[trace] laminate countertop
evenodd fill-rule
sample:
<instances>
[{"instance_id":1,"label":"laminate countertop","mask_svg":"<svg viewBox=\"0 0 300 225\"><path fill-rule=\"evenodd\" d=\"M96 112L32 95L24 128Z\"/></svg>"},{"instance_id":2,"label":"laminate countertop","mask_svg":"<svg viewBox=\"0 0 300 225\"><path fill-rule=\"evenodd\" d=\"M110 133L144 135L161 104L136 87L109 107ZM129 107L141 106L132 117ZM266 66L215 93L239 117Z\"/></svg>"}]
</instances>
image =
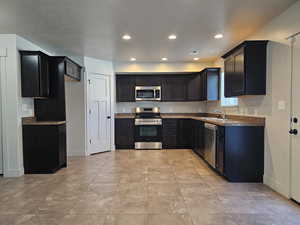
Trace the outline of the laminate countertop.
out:
<instances>
[{"instance_id":1,"label":"laminate countertop","mask_svg":"<svg viewBox=\"0 0 300 225\"><path fill-rule=\"evenodd\" d=\"M36 118L32 117L25 117L23 118L22 119L22 125L59 125L66 124L66 121L37 121Z\"/></svg>"},{"instance_id":2,"label":"laminate countertop","mask_svg":"<svg viewBox=\"0 0 300 225\"><path fill-rule=\"evenodd\" d=\"M226 119L217 118L221 115L217 114L210 114L202 113L204 114L188 113L161 113L161 117L164 119L190 119L197 120L213 124L220 126L265 126L265 118L261 117L242 116L238 115L226 115ZM115 118L120 118L118 119L127 118L133 119L136 115L132 113L117 113L119 114L115 114Z\"/></svg>"}]
</instances>

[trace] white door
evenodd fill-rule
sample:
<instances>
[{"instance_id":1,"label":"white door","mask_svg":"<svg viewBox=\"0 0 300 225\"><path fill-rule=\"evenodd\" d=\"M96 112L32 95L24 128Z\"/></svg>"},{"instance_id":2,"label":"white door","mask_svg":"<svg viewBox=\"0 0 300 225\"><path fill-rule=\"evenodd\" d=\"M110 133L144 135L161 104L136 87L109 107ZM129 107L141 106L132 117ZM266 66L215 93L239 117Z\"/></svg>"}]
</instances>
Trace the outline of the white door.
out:
<instances>
[{"instance_id":1,"label":"white door","mask_svg":"<svg viewBox=\"0 0 300 225\"><path fill-rule=\"evenodd\" d=\"M300 100L299 102L300 90L299 86L300 84L300 35L292 41L292 120L296 119L299 121L291 121L291 131L295 131L291 135L291 197L296 201L300 202ZM298 130L298 134L294 133Z\"/></svg>"},{"instance_id":2,"label":"white door","mask_svg":"<svg viewBox=\"0 0 300 225\"><path fill-rule=\"evenodd\" d=\"M102 75L89 74L88 81L88 136L89 154L92 154L101 152L110 151L111 129L111 113L110 100L111 102L110 93L110 81L108 76Z\"/></svg>"}]
</instances>

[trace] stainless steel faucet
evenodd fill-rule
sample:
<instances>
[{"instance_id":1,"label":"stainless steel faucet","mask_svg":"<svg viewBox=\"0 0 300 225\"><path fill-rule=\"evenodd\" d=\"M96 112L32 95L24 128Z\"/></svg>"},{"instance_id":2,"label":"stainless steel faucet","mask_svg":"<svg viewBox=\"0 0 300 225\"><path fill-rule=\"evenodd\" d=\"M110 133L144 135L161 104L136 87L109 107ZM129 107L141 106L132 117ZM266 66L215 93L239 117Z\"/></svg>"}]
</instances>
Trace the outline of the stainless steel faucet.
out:
<instances>
[{"instance_id":1,"label":"stainless steel faucet","mask_svg":"<svg viewBox=\"0 0 300 225\"><path fill-rule=\"evenodd\" d=\"M223 111L219 110L215 110L214 113L222 114L221 115L220 114L221 118L225 120L226 119L226 115L225 110Z\"/></svg>"}]
</instances>

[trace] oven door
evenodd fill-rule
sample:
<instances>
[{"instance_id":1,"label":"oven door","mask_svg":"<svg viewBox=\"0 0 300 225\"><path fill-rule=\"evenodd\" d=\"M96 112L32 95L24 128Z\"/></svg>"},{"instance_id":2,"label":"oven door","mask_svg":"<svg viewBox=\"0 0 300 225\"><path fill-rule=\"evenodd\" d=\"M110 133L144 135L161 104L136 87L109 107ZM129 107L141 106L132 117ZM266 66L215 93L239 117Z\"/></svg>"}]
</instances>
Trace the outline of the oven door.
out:
<instances>
[{"instance_id":1,"label":"oven door","mask_svg":"<svg viewBox=\"0 0 300 225\"><path fill-rule=\"evenodd\" d=\"M162 130L161 125L136 125L135 128L135 142L161 142L162 138Z\"/></svg>"}]
</instances>

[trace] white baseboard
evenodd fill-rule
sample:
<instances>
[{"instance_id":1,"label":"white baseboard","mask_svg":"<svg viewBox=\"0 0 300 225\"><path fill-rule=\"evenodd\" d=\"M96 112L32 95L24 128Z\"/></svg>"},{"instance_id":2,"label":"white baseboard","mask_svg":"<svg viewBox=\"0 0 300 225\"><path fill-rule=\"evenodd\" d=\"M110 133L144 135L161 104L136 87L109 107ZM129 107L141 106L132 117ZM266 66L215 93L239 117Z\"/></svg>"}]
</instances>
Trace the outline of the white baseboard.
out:
<instances>
[{"instance_id":1,"label":"white baseboard","mask_svg":"<svg viewBox=\"0 0 300 225\"><path fill-rule=\"evenodd\" d=\"M24 169L15 170L11 169L12 170L8 170L4 172L4 177L19 177L24 175Z\"/></svg>"},{"instance_id":2,"label":"white baseboard","mask_svg":"<svg viewBox=\"0 0 300 225\"><path fill-rule=\"evenodd\" d=\"M268 175L265 174L264 177L264 184L268 186L275 191L288 198L290 198L289 187L285 187L272 176Z\"/></svg>"}]
</instances>

